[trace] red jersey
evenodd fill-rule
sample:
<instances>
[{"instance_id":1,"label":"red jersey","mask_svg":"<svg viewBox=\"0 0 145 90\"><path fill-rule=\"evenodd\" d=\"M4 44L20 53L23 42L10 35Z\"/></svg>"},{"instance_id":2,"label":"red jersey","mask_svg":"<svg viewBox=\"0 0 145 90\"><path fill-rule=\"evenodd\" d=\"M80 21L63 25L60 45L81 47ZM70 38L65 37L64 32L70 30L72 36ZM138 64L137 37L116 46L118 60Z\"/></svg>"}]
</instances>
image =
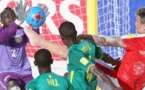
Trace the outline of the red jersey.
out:
<instances>
[{"instance_id":1,"label":"red jersey","mask_svg":"<svg viewBox=\"0 0 145 90\"><path fill-rule=\"evenodd\" d=\"M135 38L123 39L122 40L125 46L124 49L126 51L124 56L121 62L121 64L118 71L117 76L119 83L124 89L125 90L142 90L142 89L145 85L145 77L144 79L145 73L145 37L133 37Z\"/></svg>"}]
</instances>

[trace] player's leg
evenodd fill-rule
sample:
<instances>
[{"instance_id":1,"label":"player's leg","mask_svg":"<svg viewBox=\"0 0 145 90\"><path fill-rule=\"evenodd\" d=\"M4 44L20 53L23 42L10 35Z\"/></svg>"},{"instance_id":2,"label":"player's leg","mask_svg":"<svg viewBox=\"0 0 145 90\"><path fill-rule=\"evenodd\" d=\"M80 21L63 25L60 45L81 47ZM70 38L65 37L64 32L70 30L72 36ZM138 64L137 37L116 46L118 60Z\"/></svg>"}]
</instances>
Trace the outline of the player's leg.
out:
<instances>
[{"instance_id":1,"label":"player's leg","mask_svg":"<svg viewBox=\"0 0 145 90\"><path fill-rule=\"evenodd\" d=\"M38 45L48 50L54 54L57 55L63 59L66 60L67 58L68 49L65 47L61 45L48 41L43 38L36 33L32 30L26 26L24 28L25 35L26 34L29 39L30 42L32 46Z\"/></svg>"},{"instance_id":2,"label":"player's leg","mask_svg":"<svg viewBox=\"0 0 145 90\"><path fill-rule=\"evenodd\" d=\"M39 34L35 33L33 30L26 26L24 28L25 35L26 34L29 39L29 43L30 42L32 46L39 45L40 40L43 39L40 35L39 37Z\"/></svg>"},{"instance_id":3,"label":"player's leg","mask_svg":"<svg viewBox=\"0 0 145 90\"><path fill-rule=\"evenodd\" d=\"M1 73L0 76L0 90L12 90L10 89L14 86L19 87L18 84L19 86L19 82L20 83L18 74L11 72L3 72L5 73ZM14 87L14 88L15 88L16 87ZM19 89L18 88L18 90L19 90Z\"/></svg>"},{"instance_id":4,"label":"player's leg","mask_svg":"<svg viewBox=\"0 0 145 90\"><path fill-rule=\"evenodd\" d=\"M18 80L13 79L9 79L9 80L6 85L7 89L8 90L21 90L20 87L20 86L17 81Z\"/></svg>"}]
</instances>

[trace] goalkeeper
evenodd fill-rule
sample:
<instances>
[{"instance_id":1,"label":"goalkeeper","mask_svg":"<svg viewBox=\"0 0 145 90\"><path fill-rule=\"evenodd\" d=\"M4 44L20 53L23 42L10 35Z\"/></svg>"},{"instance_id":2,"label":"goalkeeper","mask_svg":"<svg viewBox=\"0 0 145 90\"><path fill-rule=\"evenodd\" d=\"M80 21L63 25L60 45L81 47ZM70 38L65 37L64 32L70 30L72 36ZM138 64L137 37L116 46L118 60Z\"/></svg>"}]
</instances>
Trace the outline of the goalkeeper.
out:
<instances>
[{"instance_id":1,"label":"goalkeeper","mask_svg":"<svg viewBox=\"0 0 145 90\"><path fill-rule=\"evenodd\" d=\"M11 8L7 7L0 13L1 22L3 25L4 26L0 27L0 64L0 90L25 90L25 87L26 83L33 79L31 71L31 69L26 53L25 48L26 44L28 41L28 39L24 33L23 28L19 26L24 22L25 14L25 10L27 6L27 4L25 1L24 6L22 0L19 1L21 2L17 2L15 8L15 13L14 10ZM39 33L39 28L32 29L36 32Z\"/></svg>"}]
</instances>

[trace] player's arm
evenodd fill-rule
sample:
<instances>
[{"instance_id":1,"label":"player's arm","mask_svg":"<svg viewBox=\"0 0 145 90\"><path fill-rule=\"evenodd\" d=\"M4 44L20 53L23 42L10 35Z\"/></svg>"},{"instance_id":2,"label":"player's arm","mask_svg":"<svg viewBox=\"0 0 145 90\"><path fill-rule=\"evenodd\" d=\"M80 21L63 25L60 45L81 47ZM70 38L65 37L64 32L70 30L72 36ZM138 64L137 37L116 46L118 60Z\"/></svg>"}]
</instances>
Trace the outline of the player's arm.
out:
<instances>
[{"instance_id":1,"label":"player's arm","mask_svg":"<svg viewBox=\"0 0 145 90\"><path fill-rule=\"evenodd\" d=\"M10 38L15 35L16 31L18 27L19 26L14 23L11 23L8 27L4 29L2 28L0 28L0 42L2 42Z\"/></svg>"},{"instance_id":2,"label":"player's arm","mask_svg":"<svg viewBox=\"0 0 145 90\"><path fill-rule=\"evenodd\" d=\"M101 47L96 46L95 51L95 58L100 59L105 62L111 64L112 66L116 65L116 66L120 65L120 62L115 60L110 56L106 53L104 52L103 51Z\"/></svg>"},{"instance_id":3,"label":"player's arm","mask_svg":"<svg viewBox=\"0 0 145 90\"><path fill-rule=\"evenodd\" d=\"M93 41L96 45L107 46L113 46L124 47L124 45L121 39L121 37L117 37L105 36L91 35L84 35L82 34L78 36L80 39L85 39Z\"/></svg>"},{"instance_id":4,"label":"player's arm","mask_svg":"<svg viewBox=\"0 0 145 90\"><path fill-rule=\"evenodd\" d=\"M101 59L102 60L107 63L111 64L113 67L114 65L118 66L122 63L121 62L117 60L114 60L111 56L106 53L103 53L103 55Z\"/></svg>"},{"instance_id":5,"label":"player's arm","mask_svg":"<svg viewBox=\"0 0 145 90\"><path fill-rule=\"evenodd\" d=\"M94 63L87 59L89 58L85 57L86 56L82 51L78 50L70 49L70 53L68 55L68 59L70 59L69 62L70 63L77 66L78 67L79 67L88 73L89 72L93 73L94 74L104 81L106 83L113 89L111 90L123 90L120 88L116 87L116 86L107 75L95 66Z\"/></svg>"},{"instance_id":6,"label":"player's arm","mask_svg":"<svg viewBox=\"0 0 145 90\"><path fill-rule=\"evenodd\" d=\"M30 43L32 46L36 46L37 45L42 47L48 50L52 53L59 56L61 58L65 60L67 59L67 57L68 49L65 47L61 45L48 41L43 38L35 32L26 26L24 28L25 35L26 34L29 39Z\"/></svg>"},{"instance_id":7,"label":"player's arm","mask_svg":"<svg viewBox=\"0 0 145 90\"><path fill-rule=\"evenodd\" d=\"M111 87L112 90L124 90L122 88L116 87L116 86L106 74L94 65L92 65L91 67L90 65L89 71L97 76L107 84Z\"/></svg>"}]
</instances>

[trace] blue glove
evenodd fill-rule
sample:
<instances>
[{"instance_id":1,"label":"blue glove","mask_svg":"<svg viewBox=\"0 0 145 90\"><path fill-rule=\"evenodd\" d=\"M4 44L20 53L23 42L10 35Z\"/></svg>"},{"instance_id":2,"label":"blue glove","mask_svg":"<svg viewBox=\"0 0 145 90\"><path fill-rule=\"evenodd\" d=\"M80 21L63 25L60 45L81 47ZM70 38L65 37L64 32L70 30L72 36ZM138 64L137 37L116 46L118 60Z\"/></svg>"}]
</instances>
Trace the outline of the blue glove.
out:
<instances>
[{"instance_id":1,"label":"blue glove","mask_svg":"<svg viewBox=\"0 0 145 90\"><path fill-rule=\"evenodd\" d=\"M18 25L20 25L24 22L25 18L25 13L27 5L26 1L23 6L23 4L22 0L18 1L20 2L16 2L16 4L14 8L15 13L16 15L16 19L15 23Z\"/></svg>"}]
</instances>

